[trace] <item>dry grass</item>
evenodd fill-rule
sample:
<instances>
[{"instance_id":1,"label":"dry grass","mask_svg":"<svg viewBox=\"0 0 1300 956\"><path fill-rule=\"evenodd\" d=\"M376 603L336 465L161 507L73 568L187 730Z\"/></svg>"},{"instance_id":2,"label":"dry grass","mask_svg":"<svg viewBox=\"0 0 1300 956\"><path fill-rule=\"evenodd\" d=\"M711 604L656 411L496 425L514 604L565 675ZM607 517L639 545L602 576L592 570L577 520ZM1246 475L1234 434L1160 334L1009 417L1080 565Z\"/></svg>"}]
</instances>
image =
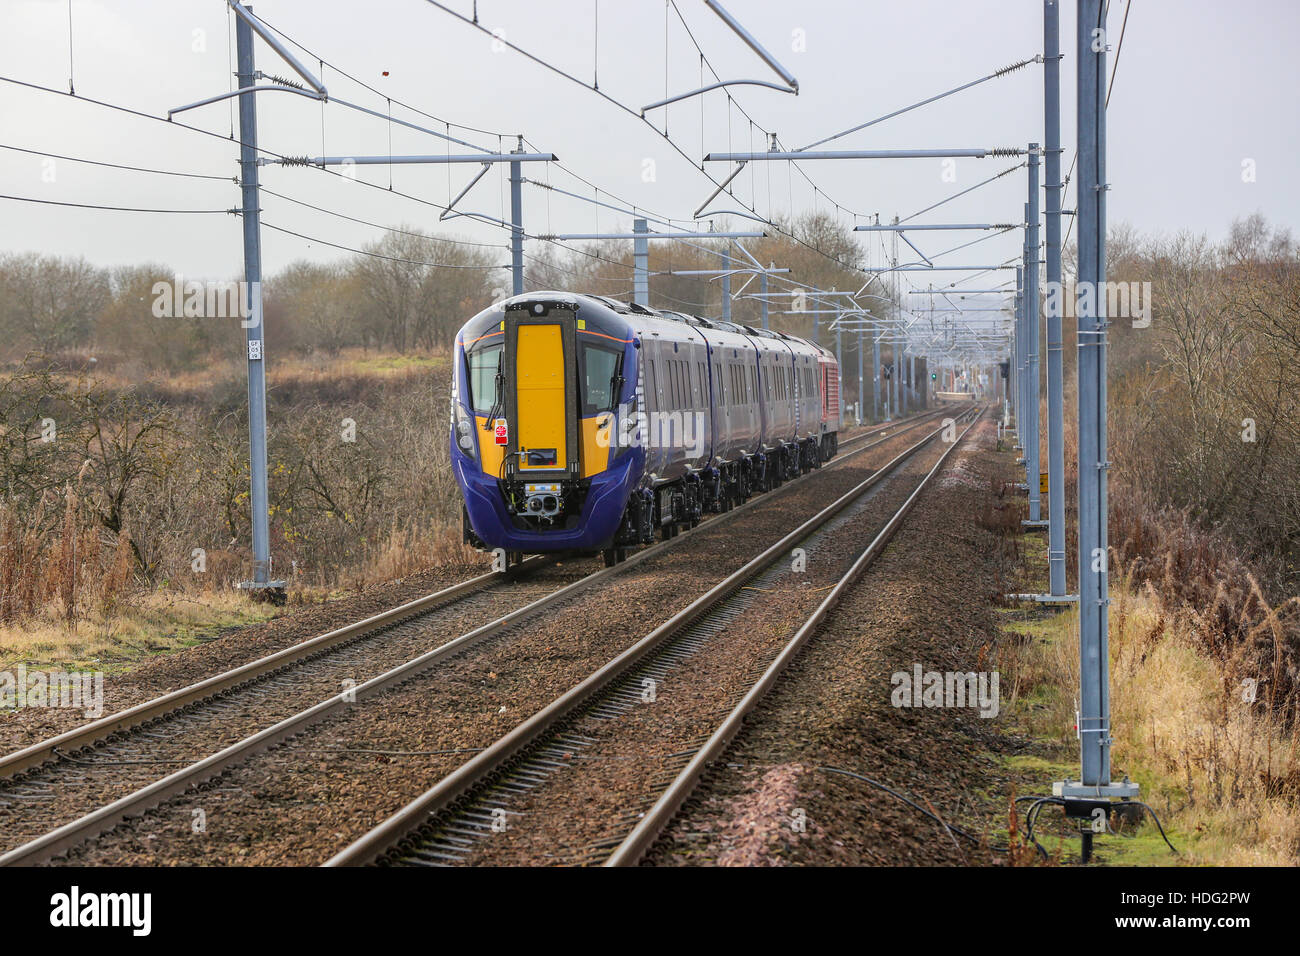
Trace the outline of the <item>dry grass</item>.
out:
<instances>
[{"instance_id":1,"label":"dry grass","mask_svg":"<svg viewBox=\"0 0 1300 956\"><path fill-rule=\"evenodd\" d=\"M1153 586L1134 594L1123 580L1117 585L1111 624L1111 670L1113 761L1116 777L1126 773L1143 786L1143 799L1154 807L1188 864L1300 866L1300 732L1282 719L1262 680L1254 703L1244 700L1242 674L1209 652L1197 631L1196 615L1188 610L1170 610ZM1029 733L1074 753L1072 688L1078 684L1078 619L1074 613L1017 628L1025 637L1006 646L1000 664L1012 675L1013 700L1009 710ZM1149 826L1136 842L1113 838L1107 841L1114 863L1168 863L1170 858Z\"/></svg>"},{"instance_id":2,"label":"dry grass","mask_svg":"<svg viewBox=\"0 0 1300 956\"><path fill-rule=\"evenodd\" d=\"M429 528L412 528L395 529L372 550L371 558L356 569L355 586L359 588L367 583L397 579L418 571L434 567L485 565L490 561L490 557L464 544L461 528L443 525Z\"/></svg>"},{"instance_id":3,"label":"dry grass","mask_svg":"<svg viewBox=\"0 0 1300 956\"><path fill-rule=\"evenodd\" d=\"M274 616L278 610L266 604L258 604L231 590L194 594L155 592L135 595L128 606L120 606L106 613L94 608L69 623L55 606L25 618L21 623L0 625L0 670L9 670L24 660L31 667L77 669L120 670L147 657L196 644L229 628L260 622Z\"/></svg>"},{"instance_id":4,"label":"dry grass","mask_svg":"<svg viewBox=\"0 0 1300 956\"><path fill-rule=\"evenodd\" d=\"M270 352L268 362L268 384L275 389L290 389L297 393L336 387L341 380L364 379L388 382L419 378L433 371L447 369L450 364L450 352L401 354L352 347L343 349L333 354L322 352L305 355L295 352ZM243 379L246 373L246 364L237 358L216 357L192 369L151 373L124 363L105 362L96 371L97 378L107 387L126 388L149 379L166 388L168 394L189 394L200 397L209 395L213 388L233 379Z\"/></svg>"},{"instance_id":5,"label":"dry grass","mask_svg":"<svg viewBox=\"0 0 1300 956\"><path fill-rule=\"evenodd\" d=\"M62 516L57 533L40 533L41 523L55 496L46 494L33 514L24 516L0 501L0 624L22 621L39 615L48 617L56 612L69 627L89 611L108 612L128 600L132 589L130 540L124 530L106 544L99 530L87 514L77 489L69 484L62 495Z\"/></svg>"}]
</instances>

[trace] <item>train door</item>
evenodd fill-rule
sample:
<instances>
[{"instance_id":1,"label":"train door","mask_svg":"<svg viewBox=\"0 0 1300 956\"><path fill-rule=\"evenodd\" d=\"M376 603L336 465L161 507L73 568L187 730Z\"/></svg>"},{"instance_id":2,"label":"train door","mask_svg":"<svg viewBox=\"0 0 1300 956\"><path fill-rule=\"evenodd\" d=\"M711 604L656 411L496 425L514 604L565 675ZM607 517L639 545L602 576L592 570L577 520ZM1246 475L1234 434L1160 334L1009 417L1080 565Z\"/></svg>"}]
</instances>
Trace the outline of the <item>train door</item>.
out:
<instances>
[{"instance_id":1,"label":"train door","mask_svg":"<svg viewBox=\"0 0 1300 956\"><path fill-rule=\"evenodd\" d=\"M576 367L576 317L572 309L536 302L506 309L504 353L505 383L505 417L492 423L497 444L505 444L506 476L557 478L565 473L575 478L580 474L576 379L569 371Z\"/></svg>"}]
</instances>

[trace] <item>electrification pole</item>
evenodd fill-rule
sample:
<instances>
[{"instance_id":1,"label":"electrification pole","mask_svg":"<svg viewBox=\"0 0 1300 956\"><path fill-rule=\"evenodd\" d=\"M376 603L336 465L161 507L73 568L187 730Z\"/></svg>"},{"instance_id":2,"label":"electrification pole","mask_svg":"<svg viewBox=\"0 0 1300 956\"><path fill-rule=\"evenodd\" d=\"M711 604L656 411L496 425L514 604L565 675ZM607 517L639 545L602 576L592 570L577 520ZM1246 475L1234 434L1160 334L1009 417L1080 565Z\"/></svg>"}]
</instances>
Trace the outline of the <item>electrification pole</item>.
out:
<instances>
[{"instance_id":1,"label":"electrification pole","mask_svg":"<svg viewBox=\"0 0 1300 956\"><path fill-rule=\"evenodd\" d=\"M864 383L864 339L862 327L859 326L857 338L857 360L858 372L857 403L856 407L858 423L862 423L863 415Z\"/></svg>"},{"instance_id":2,"label":"electrification pole","mask_svg":"<svg viewBox=\"0 0 1300 956\"><path fill-rule=\"evenodd\" d=\"M649 288L648 239L643 236L638 236L634 241L634 277L633 302L648 307L649 303ZM633 219L633 233L648 234L648 221L643 218Z\"/></svg>"},{"instance_id":3,"label":"electrification pole","mask_svg":"<svg viewBox=\"0 0 1300 956\"><path fill-rule=\"evenodd\" d=\"M879 330L873 330L872 336L873 368L873 422L881 421L881 385L880 381L881 371L880 337L883 332Z\"/></svg>"},{"instance_id":4,"label":"electrification pole","mask_svg":"<svg viewBox=\"0 0 1300 956\"><path fill-rule=\"evenodd\" d=\"M1107 475L1106 442L1106 315L1102 282L1105 278L1105 89L1106 39L1102 0L1078 0L1077 44L1078 72L1077 140L1078 144L1078 433L1078 531L1080 594L1080 655L1081 677L1079 728L1083 785L1104 786L1110 784L1110 744L1108 674Z\"/></svg>"},{"instance_id":5,"label":"electrification pole","mask_svg":"<svg viewBox=\"0 0 1300 956\"><path fill-rule=\"evenodd\" d=\"M730 322L732 314L730 273L725 271L721 278L722 310L722 320ZM731 270L732 262L729 249L722 251L723 262L722 266L724 270Z\"/></svg>"},{"instance_id":6,"label":"electrification pole","mask_svg":"<svg viewBox=\"0 0 1300 956\"><path fill-rule=\"evenodd\" d=\"M1114 798L1135 799L1139 788L1126 777L1121 783L1112 782L1108 647L1109 597L1108 593L1107 410L1107 327L1105 286L1106 268L1106 132L1105 113L1107 41L1103 0L1078 0L1077 25L1078 261L1077 342L1078 354L1078 539L1079 575L1080 687L1077 726L1081 752L1081 782L1056 782L1053 794L1067 799L1066 812L1071 813L1070 801ZM1091 832L1083 832L1085 862L1091 848Z\"/></svg>"},{"instance_id":7,"label":"electrification pole","mask_svg":"<svg viewBox=\"0 0 1300 956\"><path fill-rule=\"evenodd\" d=\"M522 164L518 161L510 161L510 176L511 234L510 241L513 295L520 295L524 293L523 231L522 216ZM521 136L513 153L522 154L524 150Z\"/></svg>"},{"instance_id":8,"label":"electrification pole","mask_svg":"<svg viewBox=\"0 0 1300 956\"><path fill-rule=\"evenodd\" d=\"M250 477L250 512L253 547L253 579L244 586L251 590L282 588L285 583L270 581L269 524L267 470L266 398L260 229L260 190L257 141L256 93L248 92L239 95L240 151L243 244L248 317L245 321L248 387ZM236 17L237 83L242 90L256 85L252 29L244 18Z\"/></svg>"},{"instance_id":9,"label":"electrification pole","mask_svg":"<svg viewBox=\"0 0 1300 956\"><path fill-rule=\"evenodd\" d=\"M1029 522L1034 527L1041 526L1040 447L1040 362L1039 296L1038 221L1039 158L1036 143L1030 143L1029 148L1029 172L1028 179L1029 201L1026 205L1025 322L1027 333L1029 389L1027 415L1027 445L1025 453L1028 474Z\"/></svg>"},{"instance_id":10,"label":"electrification pole","mask_svg":"<svg viewBox=\"0 0 1300 956\"><path fill-rule=\"evenodd\" d=\"M1024 462L1024 451L1026 444L1026 433L1025 422L1027 415L1025 407L1026 401L1026 337L1024 316L1023 266L1016 266L1016 297L1015 308L1016 330L1016 391L1015 414L1018 447L1022 453L1021 463ZM1024 257L1024 248L1022 242L1022 261Z\"/></svg>"},{"instance_id":11,"label":"electrification pole","mask_svg":"<svg viewBox=\"0 0 1300 956\"><path fill-rule=\"evenodd\" d=\"M1059 0L1044 0L1045 140L1045 254L1048 289L1058 292L1051 301L1061 303L1060 307L1046 310L1048 412L1048 448L1049 596L1057 598L1066 596L1063 400L1063 353L1061 280L1061 188Z\"/></svg>"},{"instance_id":12,"label":"electrification pole","mask_svg":"<svg viewBox=\"0 0 1300 956\"><path fill-rule=\"evenodd\" d=\"M842 388L843 352L842 330L840 324L840 320L842 317L842 310L836 317L836 346L835 351L838 373L840 377L840 398L841 406L843 401Z\"/></svg>"}]
</instances>

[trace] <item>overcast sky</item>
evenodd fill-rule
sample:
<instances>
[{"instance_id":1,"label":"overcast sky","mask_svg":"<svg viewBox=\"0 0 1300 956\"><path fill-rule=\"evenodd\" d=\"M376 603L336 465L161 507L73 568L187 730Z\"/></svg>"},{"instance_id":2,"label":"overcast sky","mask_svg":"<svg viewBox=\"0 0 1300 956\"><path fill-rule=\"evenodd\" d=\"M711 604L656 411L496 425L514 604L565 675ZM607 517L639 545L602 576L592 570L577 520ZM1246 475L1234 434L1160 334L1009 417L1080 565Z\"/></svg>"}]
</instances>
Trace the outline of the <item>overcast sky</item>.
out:
<instances>
[{"instance_id":1,"label":"overcast sky","mask_svg":"<svg viewBox=\"0 0 1300 956\"><path fill-rule=\"evenodd\" d=\"M1109 219L1149 231L1195 230L1221 237L1234 217L1257 211L1288 228L1300 225L1298 102L1300 5L1292 0L1132 0L1109 112ZM385 95L481 133L452 127L453 135L493 149L522 132L538 150L555 152L565 167L531 165L524 175L593 196L569 171L657 215L688 220L714 186L653 129L597 95L542 68L424 0L256 0L256 13L312 53L379 90L371 94L326 65L323 78L332 95L386 112ZM1042 45L1042 4L1036 0L726 0L727 7L799 80L798 97L759 87L734 87L737 103L789 148L801 146L1035 55ZM233 35L225 0L71 0L71 68L77 93L164 118L168 109L229 90ZM700 85L700 58L672 7L659 0L602 0L596 29L593 0L478 0L479 22L588 83L596 72L601 91L633 108ZM158 215L73 209L0 200L0 249L81 255L101 265L159 261L193 277L234 276L242 270L239 222L229 215ZM60 96L0 82L0 145L157 169L234 176L236 144ZM820 194L785 163L753 163L734 182L737 197L765 216L840 204L842 218L907 216L1018 161L959 159L950 183L938 159L804 163ZM1002 147L1042 140L1042 67L1035 65L834 142L835 148ZM68 202L191 209L227 209L240 201L235 184L94 167L0 149L0 194ZM332 154L443 153L446 144L425 134L286 93L265 93L258 102L261 146L295 156ZM502 230L461 219L438 225L438 209L387 193L389 169L367 166L357 176L385 188L372 190L311 169L266 167L262 183L277 192L351 216L500 244L500 261L508 261ZM68 0L0 0L0 75L67 91L70 67ZM717 92L649 114L693 161L709 151L764 149L761 134ZM776 76L699 0L674 1L712 65L723 78L777 80ZM525 224L534 234L628 229L629 217L535 188L525 188ZM922 221L1018 222L1026 196L1022 171L923 216ZM358 246L381 237L381 231L266 196L265 222L337 245ZM478 166L402 167L390 174L395 189L442 204L459 192ZM1074 2L1062 0L1063 135L1067 167L1074 148ZM326 245L267 230L264 263L271 274L296 258L327 261L345 254ZM496 167L460 205L495 217L509 212L504 167ZM1008 235L954 254L948 261L995 262L1017 255L1020 240ZM182 114L178 120L229 136L232 100ZM916 234L931 255L976 235ZM284 76L290 69L259 39L257 66ZM1112 0L1109 22L1112 47L1118 43L1125 2ZM470 16L473 0L444 0L452 9ZM438 124L394 105L393 114L423 124ZM1242 163L1254 160L1255 182L1243 182ZM880 239L871 238L869 261L881 262Z\"/></svg>"}]
</instances>

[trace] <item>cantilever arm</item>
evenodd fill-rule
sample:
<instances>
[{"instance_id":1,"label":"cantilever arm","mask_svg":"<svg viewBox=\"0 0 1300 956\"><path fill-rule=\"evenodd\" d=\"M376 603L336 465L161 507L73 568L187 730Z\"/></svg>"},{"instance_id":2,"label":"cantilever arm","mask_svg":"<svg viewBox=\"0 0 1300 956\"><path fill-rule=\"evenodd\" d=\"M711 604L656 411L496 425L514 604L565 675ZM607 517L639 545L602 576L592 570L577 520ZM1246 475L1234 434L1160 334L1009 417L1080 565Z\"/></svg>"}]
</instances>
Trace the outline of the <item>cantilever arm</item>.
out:
<instances>
[{"instance_id":1,"label":"cantilever arm","mask_svg":"<svg viewBox=\"0 0 1300 956\"><path fill-rule=\"evenodd\" d=\"M642 117L648 111L661 107L720 88L737 85L745 85L760 86L776 90L785 93L797 93L797 91L784 85L762 80L739 79L722 81L664 99L647 105L641 108Z\"/></svg>"},{"instance_id":2,"label":"cantilever arm","mask_svg":"<svg viewBox=\"0 0 1300 956\"><path fill-rule=\"evenodd\" d=\"M236 90L210 97L193 103L169 110L167 115L169 122L173 115L247 93L267 91L281 91L294 93L319 101L323 96L296 87L279 84L267 84L241 88Z\"/></svg>"}]
</instances>

